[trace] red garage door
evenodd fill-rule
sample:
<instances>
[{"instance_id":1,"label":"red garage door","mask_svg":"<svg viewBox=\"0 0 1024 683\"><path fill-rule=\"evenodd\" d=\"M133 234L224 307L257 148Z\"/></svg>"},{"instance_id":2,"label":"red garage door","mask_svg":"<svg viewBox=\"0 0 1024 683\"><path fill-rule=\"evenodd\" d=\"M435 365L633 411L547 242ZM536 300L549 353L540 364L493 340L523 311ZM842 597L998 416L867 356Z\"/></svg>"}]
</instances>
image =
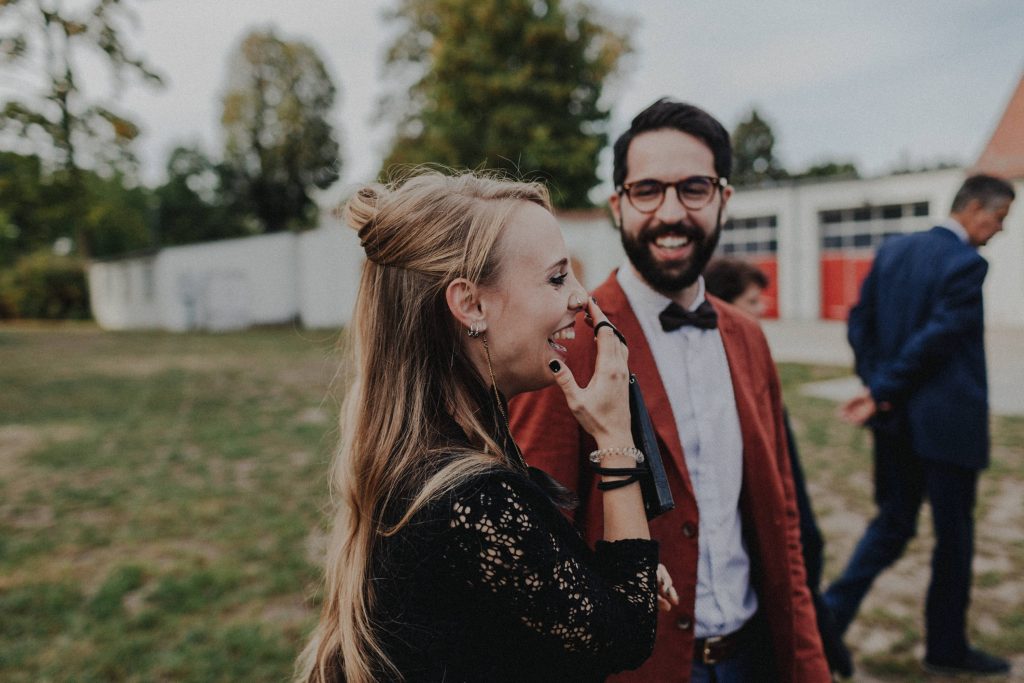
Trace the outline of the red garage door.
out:
<instances>
[{"instance_id":1,"label":"red garage door","mask_svg":"<svg viewBox=\"0 0 1024 683\"><path fill-rule=\"evenodd\" d=\"M872 255L845 254L841 252L826 252L821 259L821 318L831 320L846 320L850 308L858 301L861 284L869 271L873 260Z\"/></svg>"}]
</instances>

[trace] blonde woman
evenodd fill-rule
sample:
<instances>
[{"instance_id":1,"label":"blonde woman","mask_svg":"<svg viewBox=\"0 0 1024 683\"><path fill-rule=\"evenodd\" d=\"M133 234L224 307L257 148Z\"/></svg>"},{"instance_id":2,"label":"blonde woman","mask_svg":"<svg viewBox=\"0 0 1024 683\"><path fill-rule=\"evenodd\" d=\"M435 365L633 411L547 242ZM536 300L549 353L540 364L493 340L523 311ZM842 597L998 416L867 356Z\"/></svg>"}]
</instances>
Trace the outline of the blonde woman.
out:
<instances>
[{"instance_id":1,"label":"blonde woman","mask_svg":"<svg viewBox=\"0 0 1024 683\"><path fill-rule=\"evenodd\" d=\"M365 186L345 205L345 221L359 233L366 256L354 321L355 377L343 411L341 444L331 478L337 506L326 562L326 586L321 619L299 662L299 681L596 681L615 671L638 666L653 649L656 605L666 609L675 596L669 577L658 568L656 543L650 540L636 476L637 459L629 424L627 350L571 272L566 248L543 186L465 175L427 173L390 187ZM530 470L508 431L505 398L557 382L581 425L597 439L594 459L606 474L604 541L591 550L555 505L566 499L565 490L538 471ZM598 352L594 380L582 390L564 363L564 342L581 312L593 321Z\"/></svg>"}]
</instances>

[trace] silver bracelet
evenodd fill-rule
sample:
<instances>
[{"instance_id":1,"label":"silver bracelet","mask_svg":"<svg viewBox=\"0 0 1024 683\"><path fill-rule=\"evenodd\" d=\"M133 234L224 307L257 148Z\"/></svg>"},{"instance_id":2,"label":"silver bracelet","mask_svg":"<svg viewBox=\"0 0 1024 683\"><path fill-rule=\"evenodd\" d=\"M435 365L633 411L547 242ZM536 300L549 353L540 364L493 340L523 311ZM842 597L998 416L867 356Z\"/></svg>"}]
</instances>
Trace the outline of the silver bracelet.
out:
<instances>
[{"instance_id":1,"label":"silver bracelet","mask_svg":"<svg viewBox=\"0 0 1024 683\"><path fill-rule=\"evenodd\" d=\"M642 451L635 447L616 447L614 448L605 448L592 451L588 456L591 463L600 464L603 458L608 455L624 455L633 459L638 464L644 462L644 455Z\"/></svg>"}]
</instances>

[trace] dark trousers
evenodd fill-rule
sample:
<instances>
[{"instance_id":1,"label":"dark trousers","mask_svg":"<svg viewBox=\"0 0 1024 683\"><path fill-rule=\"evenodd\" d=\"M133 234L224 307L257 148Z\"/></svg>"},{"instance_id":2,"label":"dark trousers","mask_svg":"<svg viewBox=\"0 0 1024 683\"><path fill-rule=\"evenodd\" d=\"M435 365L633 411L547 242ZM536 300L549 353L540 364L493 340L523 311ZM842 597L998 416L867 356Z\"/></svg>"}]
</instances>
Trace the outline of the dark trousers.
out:
<instances>
[{"instance_id":1,"label":"dark trousers","mask_svg":"<svg viewBox=\"0 0 1024 683\"><path fill-rule=\"evenodd\" d=\"M789 420L788 413L784 412L784 423L796 500L800 521L800 537L808 587L813 595L817 595L819 591L824 560L823 556L824 540L816 520L806 488L806 484L795 440Z\"/></svg>"},{"instance_id":2,"label":"dark trousers","mask_svg":"<svg viewBox=\"0 0 1024 683\"><path fill-rule=\"evenodd\" d=\"M977 471L950 464L918 457L913 451L907 436L875 429L875 499L879 513L871 522L842 575L828 588L823 597L834 617L840 632L844 632L854 618L861 602L876 577L901 556L909 540L915 535L922 498L927 496L932 512L935 538L925 610L926 630L926 658L957 659L967 653L966 616L969 600L973 551L973 511L976 499Z\"/></svg>"}]
</instances>

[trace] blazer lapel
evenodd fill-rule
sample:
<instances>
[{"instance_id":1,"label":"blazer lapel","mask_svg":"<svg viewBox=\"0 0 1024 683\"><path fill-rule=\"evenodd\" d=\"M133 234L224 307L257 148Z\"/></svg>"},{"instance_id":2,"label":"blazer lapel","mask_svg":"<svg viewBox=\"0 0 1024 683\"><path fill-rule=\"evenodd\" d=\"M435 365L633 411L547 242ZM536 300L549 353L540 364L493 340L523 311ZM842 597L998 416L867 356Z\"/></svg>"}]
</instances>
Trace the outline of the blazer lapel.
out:
<instances>
[{"instance_id":1,"label":"blazer lapel","mask_svg":"<svg viewBox=\"0 0 1024 683\"><path fill-rule=\"evenodd\" d=\"M595 292L602 310L623 334L628 341L630 370L636 375L656 433L669 451L668 455L683 479L688 493L694 495L685 461L674 415L654 358L639 322L616 278L617 269Z\"/></svg>"}]
</instances>

